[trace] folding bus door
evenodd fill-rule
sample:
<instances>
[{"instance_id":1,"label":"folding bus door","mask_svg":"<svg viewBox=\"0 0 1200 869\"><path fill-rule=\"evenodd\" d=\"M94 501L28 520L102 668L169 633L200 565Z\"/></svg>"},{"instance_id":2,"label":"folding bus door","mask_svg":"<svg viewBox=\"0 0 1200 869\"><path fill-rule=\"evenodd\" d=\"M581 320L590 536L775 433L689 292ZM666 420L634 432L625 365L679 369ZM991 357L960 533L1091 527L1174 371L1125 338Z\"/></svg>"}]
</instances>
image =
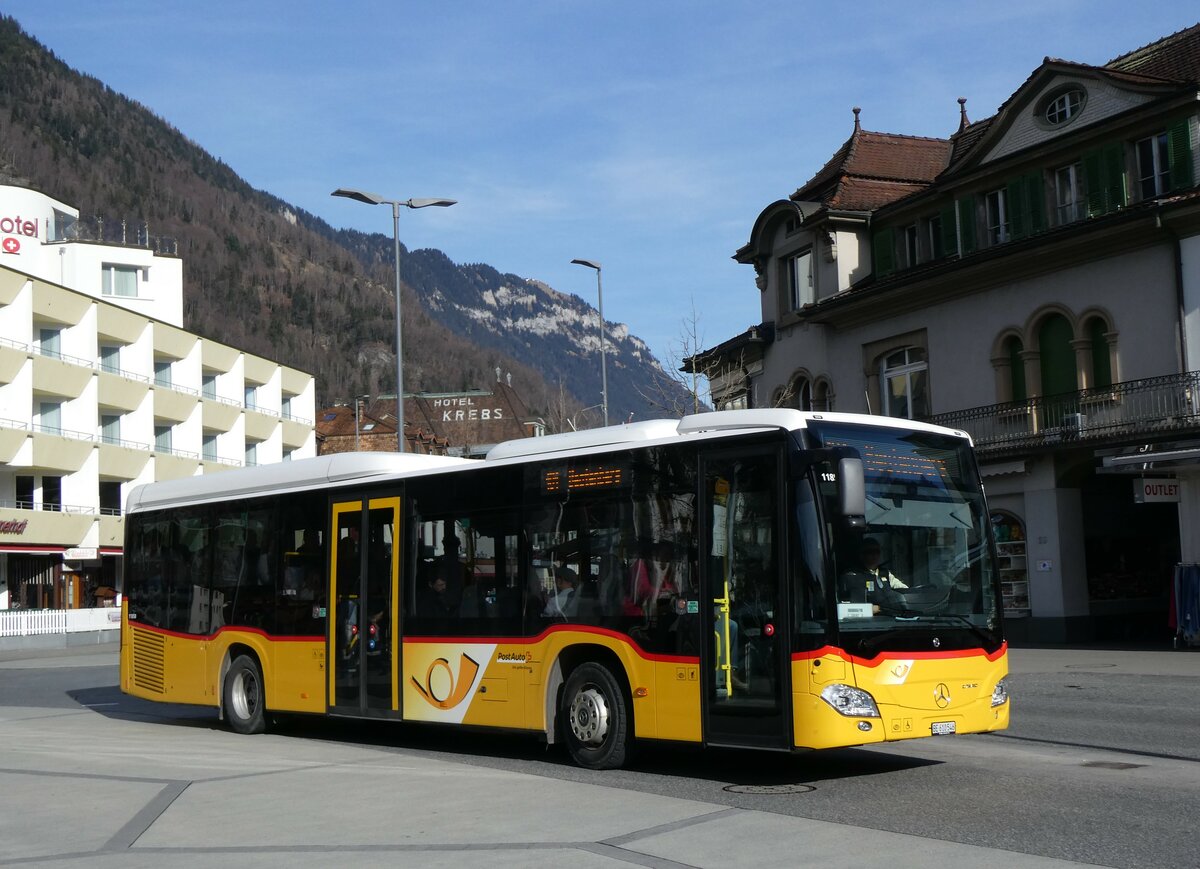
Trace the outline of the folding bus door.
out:
<instances>
[{"instance_id":1,"label":"folding bus door","mask_svg":"<svg viewBox=\"0 0 1200 869\"><path fill-rule=\"evenodd\" d=\"M786 588L781 579L784 521L779 452L772 447L752 450L715 452L702 457L701 506L702 553L700 557L705 641L701 641L703 731L706 744L790 748L790 690L788 677Z\"/></svg>"},{"instance_id":2,"label":"folding bus door","mask_svg":"<svg viewBox=\"0 0 1200 869\"><path fill-rule=\"evenodd\" d=\"M329 712L336 714L376 717L400 717L400 695L398 683L400 646L398 608L399 561L402 548L400 497L342 500L333 504L330 555L331 592L328 619L328 644Z\"/></svg>"}]
</instances>

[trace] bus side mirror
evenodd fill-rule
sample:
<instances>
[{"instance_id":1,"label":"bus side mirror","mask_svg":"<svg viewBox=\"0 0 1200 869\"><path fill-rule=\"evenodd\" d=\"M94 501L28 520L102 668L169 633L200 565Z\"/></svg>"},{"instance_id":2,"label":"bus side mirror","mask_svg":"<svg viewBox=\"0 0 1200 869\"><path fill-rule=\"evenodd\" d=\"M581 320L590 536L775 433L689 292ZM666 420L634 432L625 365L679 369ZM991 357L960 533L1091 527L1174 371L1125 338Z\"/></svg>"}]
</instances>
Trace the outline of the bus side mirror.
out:
<instances>
[{"instance_id":1,"label":"bus side mirror","mask_svg":"<svg viewBox=\"0 0 1200 869\"><path fill-rule=\"evenodd\" d=\"M865 484L863 464L860 458L841 458L838 462L838 481L839 511L851 527L861 527L865 525Z\"/></svg>"}]
</instances>

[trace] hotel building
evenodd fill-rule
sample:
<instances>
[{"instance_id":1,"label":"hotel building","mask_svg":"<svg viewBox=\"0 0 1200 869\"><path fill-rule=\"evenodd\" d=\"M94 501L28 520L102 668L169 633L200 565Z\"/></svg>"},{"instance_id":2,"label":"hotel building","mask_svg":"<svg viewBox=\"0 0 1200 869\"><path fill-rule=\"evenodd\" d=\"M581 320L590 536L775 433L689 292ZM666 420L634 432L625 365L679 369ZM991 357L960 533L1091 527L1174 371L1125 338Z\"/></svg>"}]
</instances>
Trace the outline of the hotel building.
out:
<instances>
[{"instance_id":1,"label":"hotel building","mask_svg":"<svg viewBox=\"0 0 1200 869\"><path fill-rule=\"evenodd\" d=\"M172 240L152 237L146 228L81 220L78 210L28 187L0 183L0 608L72 608L105 604L119 588L124 495L137 484L316 455L313 376L183 329L183 272Z\"/></svg>"}]
</instances>

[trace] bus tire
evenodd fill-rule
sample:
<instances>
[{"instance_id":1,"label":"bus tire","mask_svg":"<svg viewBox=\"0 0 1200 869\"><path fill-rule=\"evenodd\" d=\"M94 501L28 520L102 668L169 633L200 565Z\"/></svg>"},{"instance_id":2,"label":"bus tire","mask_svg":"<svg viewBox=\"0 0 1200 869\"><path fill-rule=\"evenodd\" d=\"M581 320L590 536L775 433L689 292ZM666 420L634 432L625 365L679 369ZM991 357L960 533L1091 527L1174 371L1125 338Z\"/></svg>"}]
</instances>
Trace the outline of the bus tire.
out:
<instances>
[{"instance_id":1,"label":"bus tire","mask_svg":"<svg viewBox=\"0 0 1200 869\"><path fill-rule=\"evenodd\" d=\"M631 754L632 728L626 695L619 682L605 665L587 661L574 669L567 680L562 695L559 719L563 724L562 732L572 758L580 766L591 769L613 769L622 767Z\"/></svg>"},{"instance_id":2,"label":"bus tire","mask_svg":"<svg viewBox=\"0 0 1200 869\"><path fill-rule=\"evenodd\" d=\"M259 734L266 730L265 695L261 670L257 662L249 655L239 655L232 662L224 680L223 693L223 707L225 717L233 731L243 734Z\"/></svg>"}]
</instances>

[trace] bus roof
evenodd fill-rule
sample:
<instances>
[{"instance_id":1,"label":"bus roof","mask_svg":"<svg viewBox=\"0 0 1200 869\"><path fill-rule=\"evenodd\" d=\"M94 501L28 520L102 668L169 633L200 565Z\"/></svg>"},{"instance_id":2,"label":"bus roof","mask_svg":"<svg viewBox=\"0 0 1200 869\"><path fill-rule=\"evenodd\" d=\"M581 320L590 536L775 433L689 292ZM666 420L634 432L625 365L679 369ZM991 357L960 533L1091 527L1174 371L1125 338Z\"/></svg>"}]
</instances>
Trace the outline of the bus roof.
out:
<instances>
[{"instance_id":1,"label":"bus roof","mask_svg":"<svg viewBox=\"0 0 1200 869\"><path fill-rule=\"evenodd\" d=\"M442 456L374 452L342 453L141 485L129 492L126 513L235 498L300 491L333 484L426 474L442 470L448 471L541 457L583 454L675 442L685 438L705 439L772 430L801 430L814 420L939 433L970 439L966 433L912 420L870 415L824 412L804 412L786 408L719 411L685 416L681 420L661 419L503 442L492 448L484 461Z\"/></svg>"},{"instance_id":2,"label":"bus roof","mask_svg":"<svg viewBox=\"0 0 1200 869\"><path fill-rule=\"evenodd\" d=\"M130 513L188 503L199 503L262 494L304 490L333 483L340 483L480 464L478 460L451 457L389 452L349 452L329 455L139 485L132 490L127 499L126 512Z\"/></svg>"},{"instance_id":3,"label":"bus roof","mask_svg":"<svg viewBox=\"0 0 1200 869\"><path fill-rule=\"evenodd\" d=\"M652 420L534 438L517 439L498 444L487 453L486 460L493 461L574 451L585 451L608 447L647 445L651 442L664 442L684 436L715 433L732 434L774 429L801 430L815 420L934 432L968 438L965 432L907 419L861 414L824 412L807 412L786 408L768 408L718 411L685 416L678 420L670 419Z\"/></svg>"}]
</instances>

